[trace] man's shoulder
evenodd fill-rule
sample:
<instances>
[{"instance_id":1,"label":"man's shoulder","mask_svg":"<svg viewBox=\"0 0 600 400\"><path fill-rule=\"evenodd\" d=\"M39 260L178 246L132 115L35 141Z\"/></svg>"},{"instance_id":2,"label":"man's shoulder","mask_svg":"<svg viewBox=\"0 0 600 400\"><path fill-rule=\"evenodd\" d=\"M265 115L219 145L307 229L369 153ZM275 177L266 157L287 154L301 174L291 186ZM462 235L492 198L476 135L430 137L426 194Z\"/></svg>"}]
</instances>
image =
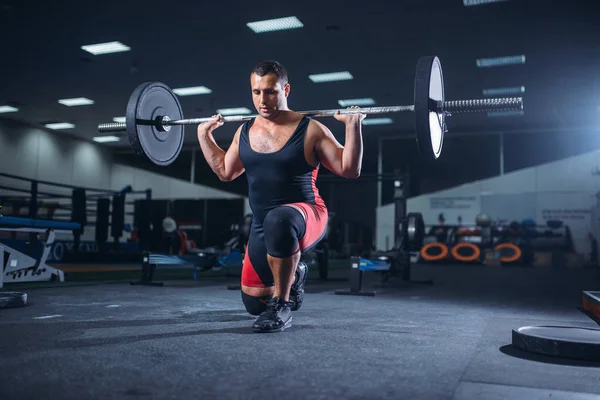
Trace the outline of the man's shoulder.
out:
<instances>
[{"instance_id":1,"label":"man's shoulder","mask_svg":"<svg viewBox=\"0 0 600 400\"><path fill-rule=\"evenodd\" d=\"M311 133L318 134L325 134L328 132L328 128L322 123L314 118L310 118L309 121L307 128L307 131L310 131Z\"/></svg>"}]
</instances>

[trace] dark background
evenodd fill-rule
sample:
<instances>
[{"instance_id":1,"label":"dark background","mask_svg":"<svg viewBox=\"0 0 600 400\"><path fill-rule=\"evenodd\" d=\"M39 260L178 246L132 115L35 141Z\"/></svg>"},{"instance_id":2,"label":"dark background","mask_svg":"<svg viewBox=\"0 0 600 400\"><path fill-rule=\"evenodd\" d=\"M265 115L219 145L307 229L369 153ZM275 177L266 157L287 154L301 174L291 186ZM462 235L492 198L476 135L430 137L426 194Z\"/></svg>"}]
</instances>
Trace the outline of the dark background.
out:
<instances>
[{"instance_id":1,"label":"dark background","mask_svg":"<svg viewBox=\"0 0 600 400\"><path fill-rule=\"evenodd\" d=\"M482 89L525 86L523 117L489 118L484 114L457 115L450 118L442 158L433 164L422 161L416 149L412 113L392 114L393 124L364 126L363 177L352 181L317 182L323 197L339 218L374 225L377 186L368 176L376 173L379 137L388 137L383 143L383 173L408 172L411 178L410 192L413 196L500 174L499 132L504 132L504 173L599 149L600 83L600 14L597 0L515 0L468 7L460 0L341 1L255 2L224 1L214 2L174 1L116 2L24 1L0 0L0 34L3 38L3 57L0 66L0 104L19 106L20 112L0 116L40 127L51 121L69 121L77 127L60 133L90 140L98 134L96 125L124 115L128 97L141 82L161 81L173 88L204 85L214 90L210 95L180 97L185 117L211 116L219 107L252 107L248 81L250 69L262 59L277 59L288 68L292 90L288 105L295 110L339 107L337 100L372 96L378 106L412 104L415 67L419 57L434 54L441 58L447 99L483 98ZM189 181L193 148L198 148L193 125L187 128L185 148L175 163L167 167L158 167L132 153L124 133L119 143L103 145L113 151L116 161ZM194 182L240 194L246 193L245 176L227 184L219 181L197 151ZM296 15L304 25L302 29L256 34L246 27L248 22ZM132 51L96 57L80 49L82 45L118 40L130 46ZM476 68L477 58L510 56L525 54L526 64L492 68ZM349 81L315 84L308 80L308 74L349 70L355 78ZM86 107L63 107L57 99L81 96L93 99L96 104ZM214 133L218 141L226 149L238 125L227 124ZM343 125L331 118L322 120L343 144ZM385 181L382 203L391 201L392 181ZM322 169L320 178L330 174Z\"/></svg>"}]
</instances>

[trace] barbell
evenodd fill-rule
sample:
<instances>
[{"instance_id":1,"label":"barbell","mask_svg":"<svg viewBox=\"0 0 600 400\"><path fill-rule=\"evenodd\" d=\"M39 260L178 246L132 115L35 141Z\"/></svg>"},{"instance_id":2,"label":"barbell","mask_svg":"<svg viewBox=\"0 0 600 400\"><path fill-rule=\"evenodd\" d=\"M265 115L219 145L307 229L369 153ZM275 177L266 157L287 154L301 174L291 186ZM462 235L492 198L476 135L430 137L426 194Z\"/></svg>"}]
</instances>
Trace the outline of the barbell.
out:
<instances>
[{"instance_id":1,"label":"barbell","mask_svg":"<svg viewBox=\"0 0 600 400\"><path fill-rule=\"evenodd\" d=\"M427 160L439 159L442 149L444 135L447 131L445 120L447 116L460 113L523 110L523 102L521 97L445 101L444 84L442 69L439 58L435 56L425 56L418 59L414 85L414 105L372 107L353 109L337 109L302 111L298 113L311 117L320 117L331 116L337 113L361 113L369 115L402 112L414 112L416 138L420 155ZM183 119L183 112L177 96L166 84L158 82L147 82L138 86L130 96L127 107L125 123L104 123L97 126L100 133L114 133L127 132L131 146L136 154L146 156L157 165L169 165L177 158L183 146L184 138L184 125L195 125L210 121L212 117L189 119ZM224 122L243 122L257 117L257 115L223 116Z\"/></svg>"}]
</instances>

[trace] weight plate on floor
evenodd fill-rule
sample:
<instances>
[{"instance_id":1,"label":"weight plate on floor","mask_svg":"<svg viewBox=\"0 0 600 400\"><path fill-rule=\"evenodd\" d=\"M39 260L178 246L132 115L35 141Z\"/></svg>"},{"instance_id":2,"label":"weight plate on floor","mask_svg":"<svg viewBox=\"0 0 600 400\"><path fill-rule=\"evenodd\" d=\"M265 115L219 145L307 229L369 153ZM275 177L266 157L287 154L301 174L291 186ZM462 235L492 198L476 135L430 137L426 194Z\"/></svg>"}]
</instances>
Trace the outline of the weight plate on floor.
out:
<instances>
[{"instance_id":1,"label":"weight plate on floor","mask_svg":"<svg viewBox=\"0 0 600 400\"><path fill-rule=\"evenodd\" d=\"M512 330L512 345L517 349L533 353L549 356L581 360L596 361L600 361L600 329L574 326L527 326Z\"/></svg>"},{"instance_id":2,"label":"weight plate on floor","mask_svg":"<svg viewBox=\"0 0 600 400\"><path fill-rule=\"evenodd\" d=\"M8 308L19 307L23 306L27 304L27 294L20 292L4 292L0 291L0 309Z\"/></svg>"},{"instance_id":3,"label":"weight plate on floor","mask_svg":"<svg viewBox=\"0 0 600 400\"><path fill-rule=\"evenodd\" d=\"M154 164L165 166L171 164L178 156L182 149L184 138L184 125L173 125L164 130L155 122L166 116L171 120L178 120L183 119L182 109L177 97L167 85L157 82L148 82L140 85L134 90L128 102L126 116L126 125L130 144L137 155L145 154Z\"/></svg>"}]
</instances>

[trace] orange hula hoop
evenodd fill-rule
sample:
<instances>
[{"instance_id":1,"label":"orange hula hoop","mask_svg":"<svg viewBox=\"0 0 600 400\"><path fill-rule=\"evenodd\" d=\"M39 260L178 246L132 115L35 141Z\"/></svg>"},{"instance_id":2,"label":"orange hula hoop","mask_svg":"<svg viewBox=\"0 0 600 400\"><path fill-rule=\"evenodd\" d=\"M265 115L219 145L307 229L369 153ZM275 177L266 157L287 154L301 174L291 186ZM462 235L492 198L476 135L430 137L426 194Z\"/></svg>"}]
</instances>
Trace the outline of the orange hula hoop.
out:
<instances>
[{"instance_id":1,"label":"orange hula hoop","mask_svg":"<svg viewBox=\"0 0 600 400\"><path fill-rule=\"evenodd\" d=\"M466 242L461 242L453 247L451 253L454 259L464 262L469 262L474 261L480 258L481 253L480 248L476 245L472 243ZM467 247L473 249L473 254L469 256L464 256L459 254L458 251L460 248L464 248Z\"/></svg>"},{"instance_id":2,"label":"orange hula hoop","mask_svg":"<svg viewBox=\"0 0 600 400\"><path fill-rule=\"evenodd\" d=\"M511 243L502 243L497 245L494 249L494 251L499 251L506 248L508 249L512 249L514 252L513 256L500 257L499 259L502 263L503 262L509 263L518 261L521 257L522 253L521 249L517 246Z\"/></svg>"},{"instance_id":3,"label":"orange hula hoop","mask_svg":"<svg viewBox=\"0 0 600 400\"><path fill-rule=\"evenodd\" d=\"M421 257L427 261L438 261L443 259L447 257L449 252L448 247L444 244L440 242L433 242L429 243L422 247L420 253ZM441 249L440 254L436 255L429 255L427 252L429 249L435 247Z\"/></svg>"}]
</instances>

